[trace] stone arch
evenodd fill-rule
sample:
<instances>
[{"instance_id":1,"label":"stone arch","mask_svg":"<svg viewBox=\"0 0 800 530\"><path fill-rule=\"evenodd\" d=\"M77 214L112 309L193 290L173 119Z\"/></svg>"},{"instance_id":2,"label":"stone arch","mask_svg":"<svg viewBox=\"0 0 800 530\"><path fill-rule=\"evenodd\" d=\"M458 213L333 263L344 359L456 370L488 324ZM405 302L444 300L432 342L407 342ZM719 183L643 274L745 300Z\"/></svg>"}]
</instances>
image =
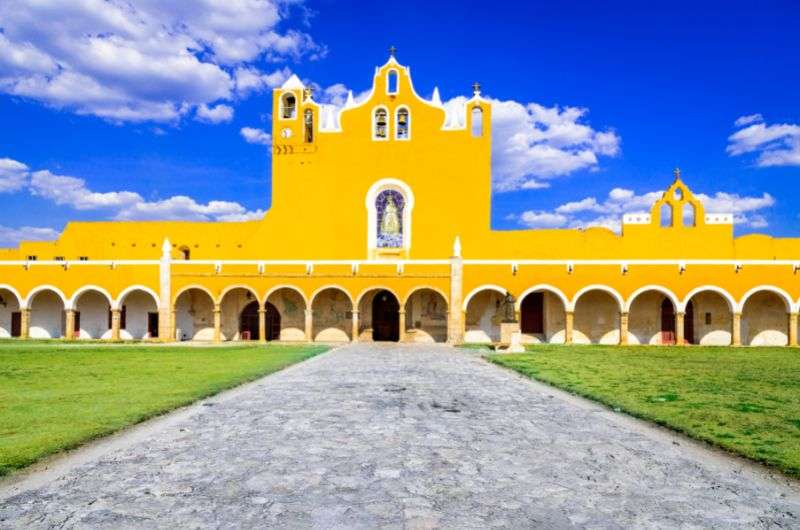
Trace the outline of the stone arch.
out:
<instances>
[{"instance_id":1,"label":"stone arch","mask_svg":"<svg viewBox=\"0 0 800 530\"><path fill-rule=\"evenodd\" d=\"M267 292L264 301L274 306L280 317L280 326L279 341L306 341L305 326L305 315L310 306L304 293L297 287L290 285L280 285L272 288Z\"/></svg>"},{"instance_id":2,"label":"stone arch","mask_svg":"<svg viewBox=\"0 0 800 530\"><path fill-rule=\"evenodd\" d=\"M573 298L574 315L573 334L573 342L577 344L618 344L620 336L620 313L624 306L624 301L621 295L614 289L603 285L590 285L578 291Z\"/></svg>"},{"instance_id":3,"label":"stone arch","mask_svg":"<svg viewBox=\"0 0 800 530\"><path fill-rule=\"evenodd\" d=\"M139 285L132 285L121 292L111 308L121 310L120 321L120 338L124 340L138 340L158 338L159 306L159 297L155 291L145 286Z\"/></svg>"},{"instance_id":4,"label":"stone arch","mask_svg":"<svg viewBox=\"0 0 800 530\"><path fill-rule=\"evenodd\" d=\"M682 304L682 308L685 313L684 324L684 337L686 342L690 344L711 345L731 345L733 313L738 311L738 305L733 297L726 291L719 287L711 285L704 285L691 290L685 297Z\"/></svg>"},{"instance_id":5,"label":"stone arch","mask_svg":"<svg viewBox=\"0 0 800 530\"><path fill-rule=\"evenodd\" d=\"M549 284L538 284L527 289L517 298L516 307L519 316L522 341L526 343L565 343L566 329L565 310L570 306L569 300L561 290Z\"/></svg>"},{"instance_id":6,"label":"stone arch","mask_svg":"<svg viewBox=\"0 0 800 530\"><path fill-rule=\"evenodd\" d=\"M21 317L22 299L16 289L8 285L0 284L0 338L16 337L21 335Z\"/></svg>"},{"instance_id":7,"label":"stone arch","mask_svg":"<svg viewBox=\"0 0 800 530\"><path fill-rule=\"evenodd\" d=\"M257 310L256 315L255 330L248 329L244 335L241 328L242 320L242 312L255 301L257 307L261 307L261 303L257 291L250 286L237 284L226 287L221 293L218 302L221 320L220 333L220 340L249 340L254 337L258 337L258 329Z\"/></svg>"},{"instance_id":8,"label":"stone arch","mask_svg":"<svg viewBox=\"0 0 800 530\"><path fill-rule=\"evenodd\" d=\"M448 301L446 296L441 290L431 287L424 286L415 288L409 293L402 305L405 312L406 340L410 342L447 342Z\"/></svg>"},{"instance_id":9,"label":"stone arch","mask_svg":"<svg viewBox=\"0 0 800 530\"><path fill-rule=\"evenodd\" d=\"M682 310L682 304L676 295L667 288L657 285L648 285L635 290L627 299L624 310L629 313L628 333L627 340L629 344L647 344L651 345L674 344L676 339L675 327L676 323L675 314Z\"/></svg>"},{"instance_id":10,"label":"stone arch","mask_svg":"<svg viewBox=\"0 0 800 530\"><path fill-rule=\"evenodd\" d=\"M400 298L393 289L383 286L372 286L361 292L357 297L355 306L358 311L358 339L365 341L379 340L384 341L398 341L400 337L400 321L399 312L401 307Z\"/></svg>"},{"instance_id":11,"label":"stone arch","mask_svg":"<svg viewBox=\"0 0 800 530\"><path fill-rule=\"evenodd\" d=\"M361 291L358 295L355 300L355 306L360 306L365 296L369 294L374 291L379 291L384 290L389 292L394 295L399 303L401 299L395 290L389 287L382 285L375 286L369 287Z\"/></svg>"},{"instance_id":12,"label":"stone arch","mask_svg":"<svg viewBox=\"0 0 800 530\"><path fill-rule=\"evenodd\" d=\"M175 304L180 296L186 292L190 290L198 290L202 291L206 294L211 298L212 302L217 303L217 299L214 295L211 290L201 285L197 284L192 284L180 288L176 294L173 298L173 305Z\"/></svg>"},{"instance_id":13,"label":"stone arch","mask_svg":"<svg viewBox=\"0 0 800 530\"><path fill-rule=\"evenodd\" d=\"M500 324L503 318L502 303L507 291L496 285L487 284L474 289L464 298L465 343L491 343L500 341Z\"/></svg>"},{"instance_id":14,"label":"stone arch","mask_svg":"<svg viewBox=\"0 0 800 530\"><path fill-rule=\"evenodd\" d=\"M74 293L68 308L73 310L75 323L74 338L79 339L90 339L111 338L111 310L114 301L110 294L104 289L93 285L88 285L81 288Z\"/></svg>"},{"instance_id":15,"label":"stone arch","mask_svg":"<svg viewBox=\"0 0 800 530\"><path fill-rule=\"evenodd\" d=\"M762 286L749 290L740 302L741 314L741 341L743 345L760 346L786 346L789 341L789 315L793 308L791 298L781 289L771 286Z\"/></svg>"},{"instance_id":16,"label":"stone arch","mask_svg":"<svg viewBox=\"0 0 800 530\"><path fill-rule=\"evenodd\" d=\"M197 285L191 285L183 288L177 293L174 303L176 340L182 341L187 340L194 340L211 341L214 337L214 319L215 299L211 291L204 287Z\"/></svg>"},{"instance_id":17,"label":"stone arch","mask_svg":"<svg viewBox=\"0 0 800 530\"><path fill-rule=\"evenodd\" d=\"M34 338L60 338L64 336L65 328L65 311L68 301L62 292L56 287L45 285L33 289L26 298L25 307L31 310L29 337Z\"/></svg>"},{"instance_id":18,"label":"stone arch","mask_svg":"<svg viewBox=\"0 0 800 530\"><path fill-rule=\"evenodd\" d=\"M317 289L311 297L312 323L312 337L313 341L332 342L344 342L351 340L352 328L352 322L353 300L348 291L338 285L329 285Z\"/></svg>"}]
</instances>

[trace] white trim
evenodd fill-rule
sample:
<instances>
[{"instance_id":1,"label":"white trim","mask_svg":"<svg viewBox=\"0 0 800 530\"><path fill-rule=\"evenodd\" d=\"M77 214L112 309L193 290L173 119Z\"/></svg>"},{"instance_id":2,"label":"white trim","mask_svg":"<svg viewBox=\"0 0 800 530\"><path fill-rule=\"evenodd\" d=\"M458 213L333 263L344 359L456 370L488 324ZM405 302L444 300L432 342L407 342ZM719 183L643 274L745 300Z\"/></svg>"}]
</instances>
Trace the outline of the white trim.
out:
<instances>
[{"instance_id":1,"label":"white trim","mask_svg":"<svg viewBox=\"0 0 800 530\"><path fill-rule=\"evenodd\" d=\"M570 303L569 299L566 296L561 290L554 286L549 284L537 284L523 291L517 299L515 306L516 311L521 311L521 304L526 296L532 293L542 291L549 292L556 295L563 303L565 310L569 307Z\"/></svg>"},{"instance_id":2,"label":"white trim","mask_svg":"<svg viewBox=\"0 0 800 530\"><path fill-rule=\"evenodd\" d=\"M112 309L120 309L126 297L130 294L136 291L142 291L152 296L156 304L157 310L160 306L160 298L155 291L148 287L141 285L132 285L122 291L112 305Z\"/></svg>"},{"instance_id":3,"label":"white trim","mask_svg":"<svg viewBox=\"0 0 800 530\"><path fill-rule=\"evenodd\" d=\"M278 121L292 121L297 119L299 113L300 101L302 97L302 89L301 92L300 97L294 91L298 89L290 89L285 91L280 95L279 100L279 114ZM287 118L283 118L284 111L284 98L288 95L294 96L295 101L294 116Z\"/></svg>"},{"instance_id":4,"label":"white trim","mask_svg":"<svg viewBox=\"0 0 800 530\"><path fill-rule=\"evenodd\" d=\"M486 284L479 286L470 291L464 299L462 306L462 310L466 312L468 308L468 305L472 298L480 292L484 290L488 290L497 292L504 296L509 291L501 286L494 284Z\"/></svg>"},{"instance_id":5,"label":"white trim","mask_svg":"<svg viewBox=\"0 0 800 530\"><path fill-rule=\"evenodd\" d=\"M782 298L785 303L787 308L787 312L795 312L797 309L790 295L784 290L774 286L768 285L759 285L748 290L742 297L739 303L740 310L743 311L747 300L753 295L763 291L768 292L772 292Z\"/></svg>"},{"instance_id":6,"label":"white trim","mask_svg":"<svg viewBox=\"0 0 800 530\"><path fill-rule=\"evenodd\" d=\"M397 107L394 112L393 118L395 123L394 135L394 139L401 142L410 141L412 132L411 128L412 118L411 110L408 105L402 104ZM401 138L398 136L399 128L399 114L401 110L406 110L407 114L407 122L406 127L407 131L407 135L405 138Z\"/></svg>"},{"instance_id":7,"label":"white trim","mask_svg":"<svg viewBox=\"0 0 800 530\"><path fill-rule=\"evenodd\" d=\"M683 312L683 306L679 298L670 290L662 286L651 284L650 285L646 285L637 289L630 294L624 305L624 312L630 312L631 305L639 295L649 291L656 291L666 296L672 302L676 312Z\"/></svg>"},{"instance_id":8,"label":"white trim","mask_svg":"<svg viewBox=\"0 0 800 530\"><path fill-rule=\"evenodd\" d=\"M684 311L693 296L702 292L708 291L709 292L714 292L720 295L728 302L730 311L733 313L739 312L739 306L733 296L725 290L719 287L712 285L704 285L692 289L684 298L681 307Z\"/></svg>"},{"instance_id":9,"label":"white trim","mask_svg":"<svg viewBox=\"0 0 800 530\"><path fill-rule=\"evenodd\" d=\"M582 288L576 292L567 311L574 311L581 296L593 290L603 291L612 296L617 301L619 310L623 312L624 304L624 299L618 291L608 286L600 284L592 284Z\"/></svg>"},{"instance_id":10,"label":"white trim","mask_svg":"<svg viewBox=\"0 0 800 530\"><path fill-rule=\"evenodd\" d=\"M312 294L310 298L310 303L306 309L313 310L313 304L317 295L326 290L331 289L335 289L341 291L345 293L351 303L351 310L358 310L354 303L352 296L348 290L341 286L337 284L327 284L315 290Z\"/></svg>"},{"instance_id":11,"label":"white trim","mask_svg":"<svg viewBox=\"0 0 800 530\"><path fill-rule=\"evenodd\" d=\"M67 298L61 290L53 285L46 284L35 287L29 292L24 301L24 305L21 305L21 309L31 309L30 305L37 294L48 290L53 292L60 298L65 309L67 309L68 303L69 303Z\"/></svg>"},{"instance_id":12,"label":"white trim","mask_svg":"<svg viewBox=\"0 0 800 530\"><path fill-rule=\"evenodd\" d=\"M259 306L263 305L261 300L260 300L258 291L254 288L245 284L234 284L228 286L221 291L219 298L219 303L221 304L227 294L236 289L242 289L250 292L254 296L256 300L259 304Z\"/></svg>"},{"instance_id":13,"label":"white trim","mask_svg":"<svg viewBox=\"0 0 800 530\"><path fill-rule=\"evenodd\" d=\"M282 289L288 289L294 291L300 295L303 300L305 305L305 309L309 309L309 301L304 292L298 287L292 285L286 284L282 284L275 286L268 290L265 295L264 300L265 303L269 301L269 297L276 292Z\"/></svg>"},{"instance_id":14,"label":"white trim","mask_svg":"<svg viewBox=\"0 0 800 530\"><path fill-rule=\"evenodd\" d=\"M89 291L95 291L105 296L110 308L113 307L114 299L107 290L99 286L90 284L81 287L74 292L69 302L69 306L64 309L72 309L76 308L79 297Z\"/></svg>"},{"instance_id":15,"label":"white trim","mask_svg":"<svg viewBox=\"0 0 800 530\"><path fill-rule=\"evenodd\" d=\"M198 284L192 284L183 287L176 293L172 300L172 309L174 310L178 300L180 296L192 289L197 289L207 294L211 299L213 305L217 307L218 302L211 290L205 287Z\"/></svg>"},{"instance_id":16,"label":"white trim","mask_svg":"<svg viewBox=\"0 0 800 530\"><path fill-rule=\"evenodd\" d=\"M402 194L405 202L403 209L402 231L403 235L403 249L409 251L411 247L412 233L412 213L414 205L414 194L410 187L401 180L393 178L384 178L374 183L367 192L365 202L368 217L367 224L368 229L367 248L367 256L372 251L377 249L377 217L376 200L379 194L386 190L393 190ZM361 263L387 263L380 260L369 260ZM396 264L403 265L408 261L405 260L395 260ZM441 261L441 264L449 264L449 260L428 260L432 261Z\"/></svg>"},{"instance_id":17,"label":"white trim","mask_svg":"<svg viewBox=\"0 0 800 530\"><path fill-rule=\"evenodd\" d=\"M371 111L371 140L381 142L391 140L391 131L392 115L387 106L382 104L373 107ZM376 134L376 114L378 110L384 110L386 113L386 137L378 137Z\"/></svg>"},{"instance_id":18,"label":"white trim","mask_svg":"<svg viewBox=\"0 0 800 530\"><path fill-rule=\"evenodd\" d=\"M384 286L375 286L369 287L361 291L354 302L355 306L355 310L359 310L360 304L364 296L366 296L369 292L374 291L380 291L385 290L390 292L395 297L399 304L401 303L401 299L395 291L391 288Z\"/></svg>"},{"instance_id":19,"label":"white trim","mask_svg":"<svg viewBox=\"0 0 800 530\"><path fill-rule=\"evenodd\" d=\"M400 90L400 71L396 68L390 68L386 70L385 75L386 94L388 95L395 96L399 94ZM396 90L392 91L390 89L389 77L393 73L395 74L396 86Z\"/></svg>"},{"instance_id":20,"label":"white trim","mask_svg":"<svg viewBox=\"0 0 800 530\"><path fill-rule=\"evenodd\" d=\"M441 289L428 285L424 285L413 288L406 296L402 303L401 303L404 308L405 306L414 294L420 291L426 290L431 290L442 296L442 297L446 303L448 310L450 305L449 298Z\"/></svg>"},{"instance_id":21,"label":"white trim","mask_svg":"<svg viewBox=\"0 0 800 530\"><path fill-rule=\"evenodd\" d=\"M12 293L16 298L18 307L21 309L23 308L23 302L24 300L16 289L10 285L6 284L0 284L0 290L4 289Z\"/></svg>"}]
</instances>

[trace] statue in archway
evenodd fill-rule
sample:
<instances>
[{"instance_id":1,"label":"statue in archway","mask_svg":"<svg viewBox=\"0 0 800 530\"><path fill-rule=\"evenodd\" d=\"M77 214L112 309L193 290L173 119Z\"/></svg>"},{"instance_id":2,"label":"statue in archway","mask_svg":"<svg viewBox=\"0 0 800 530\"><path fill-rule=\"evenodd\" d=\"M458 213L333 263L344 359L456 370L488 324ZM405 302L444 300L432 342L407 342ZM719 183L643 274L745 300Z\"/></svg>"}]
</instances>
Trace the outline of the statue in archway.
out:
<instances>
[{"instance_id":1,"label":"statue in archway","mask_svg":"<svg viewBox=\"0 0 800 530\"><path fill-rule=\"evenodd\" d=\"M510 292L506 292L506 294L503 300L503 323L517 323L515 305L516 299Z\"/></svg>"},{"instance_id":2,"label":"statue in archway","mask_svg":"<svg viewBox=\"0 0 800 530\"><path fill-rule=\"evenodd\" d=\"M398 208L390 194L387 200L381 225L381 233L388 235L396 235L400 233L400 222L398 214Z\"/></svg>"}]
</instances>

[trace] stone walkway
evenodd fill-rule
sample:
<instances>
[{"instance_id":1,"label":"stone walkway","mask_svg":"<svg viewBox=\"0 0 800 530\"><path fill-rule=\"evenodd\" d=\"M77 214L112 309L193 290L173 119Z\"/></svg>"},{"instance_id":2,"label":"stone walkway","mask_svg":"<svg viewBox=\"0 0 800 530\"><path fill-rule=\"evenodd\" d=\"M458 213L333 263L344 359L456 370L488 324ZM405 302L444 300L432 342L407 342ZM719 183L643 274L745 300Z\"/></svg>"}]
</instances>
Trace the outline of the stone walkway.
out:
<instances>
[{"instance_id":1,"label":"stone walkway","mask_svg":"<svg viewBox=\"0 0 800 530\"><path fill-rule=\"evenodd\" d=\"M178 419L137 438L135 429L121 437L128 445L100 455L33 489L0 489L0 527L36 528L264 528L476 528L767 527L800 527L800 496L794 484L768 477L746 464L564 394L491 365L475 356L443 346L351 345L263 379L243 389L200 404Z\"/></svg>"}]
</instances>

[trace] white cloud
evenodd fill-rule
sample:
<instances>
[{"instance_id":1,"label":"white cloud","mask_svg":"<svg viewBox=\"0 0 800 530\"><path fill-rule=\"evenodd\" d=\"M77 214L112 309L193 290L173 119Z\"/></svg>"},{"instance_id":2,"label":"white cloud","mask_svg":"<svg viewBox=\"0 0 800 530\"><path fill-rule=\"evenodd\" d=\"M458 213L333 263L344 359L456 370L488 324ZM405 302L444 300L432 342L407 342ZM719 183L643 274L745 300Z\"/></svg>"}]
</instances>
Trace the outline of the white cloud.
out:
<instances>
[{"instance_id":1,"label":"white cloud","mask_svg":"<svg viewBox=\"0 0 800 530\"><path fill-rule=\"evenodd\" d=\"M28 177L28 166L17 161L7 158L0 158L0 193L4 193L17 191L25 187Z\"/></svg>"},{"instance_id":2,"label":"white cloud","mask_svg":"<svg viewBox=\"0 0 800 530\"><path fill-rule=\"evenodd\" d=\"M213 107L210 107L205 104L201 104L197 109L196 118L200 121L216 124L224 122L228 122L233 119L234 109L230 106L224 104L220 104Z\"/></svg>"},{"instance_id":3,"label":"white cloud","mask_svg":"<svg viewBox=\"0 0 800 530\"><path fill-rule=\"evenodd\" d=\"M272 142L271 135L262 129L247 127L240 129L240 133L247 143L270 146Z\"/></svg>"},{"instance_id":4,"label":"white cloud","mask_svg":"<svg viewBox=\"0 0 800 530\"><path fill-rule=\"evenodd\" d=\"M620 152L621 138L612 130L599 131L584 122L588 109L573 107L548 107L535 103L524 104L516 101L485 98L492 103L493 181L495 190L501 192L548 187L549 180L567 175L580 170L597 170L600 156L614 157ZM465 121L465 97L459 96L446 102L445 107L450 117L456 116L462 125Z\"/></svg>"},{"instance_id":5,"label":"white cloud","mask_svg":"<svg viewBox=\"0 0 800 530\"><path fill-rule=\"evenodd\" d=\"M530 210L507 218L517 221L520 225L531 228L574 228L605 227L617 232L621 230L622 214L649 212L653 204L662 196L663 192L655 191L637 194L632 190L621 188L613 188L604 200L600 200L594 197L587 197L581 200L564 203L551 210ZM771 207L775 204L774 198L767 193L751 197L718 191L713 196L700 193L694 196L704 204L706 213L733 213L736 225L754 228L763 228L769 225L761 211Z\"/></svg>"},{"instance_id":6,"label":"white cloud","mask_svg":"<svg viewBox=\"0 0 800 530\"><path fill-rule=\"evenodd\" d=\"M800 125L792 124L781 124L767 125L760 114L755 114L738 118L734 124L738 127L743 127L728 137L727 153L732 156L738 156L751 153L757 153L756 165L760 167L781 166L800 166Z\"/></svg>"},{"instance_id":7,"label":"white cloud","mask_svg":"<svg viewBox=\"0 0 800 530\"><path fill-rule=\"evenodd\" d=\"M32 172L30 183L30 192L35 195L52 201L56 204L69 206L77 210L94 210L108 208L124 208L144 200L138 193L126 191L116 192L95 192L88 189L84 180L80 178L54 174L47 170Z\"/></svg>"},{"instance_id":8,"label":"white cloud","mask_svg":"<svg viewBox=\"0 0 800 530\"><path fill-rule=\"evenodd\" d=\"M240 203L228 201L211 201L205 204L199 203L187 196L174 196L167 199L149 202L143 201L136 202L121 209L114 218L118 220L189 220L193 221L226 220L233 220L237 217L243 219L250 219L261 216L254 212L248 212Z\"/></svg>"},{"instance_id":9,"label":"white cloud","mask_svg":"<svg viewBox=\"0 0 800 530\"><path fill-rule=\"evenodd\" d=\"M261 85L272 86L284 75L283 69L266 75L255 70L253 63L263 59L274 61L321 56L326 51L305 34L292 29L280 34L276 28L285 21L288 4L280 0L206 0L198 2L164 2L160 0L86 0L69 2L54 0L4 0L0 8L0 92L36 100L51 106L116 121L176 121L202 104L231 99Z\"/></svg>"},{"instance_id":10,"label":"white cloud","mask_svg":"<svg viewBox=\"0 0 800 530\"><path fill-rule=\"evenodd\" d=\"M241 97L252 92L260 92L264 90L279 87L292 75L291 70L286 67L276 70L271 73L264 73L254 67L239 67L234 72L235 90Z\"/></svg>"},{"instance_id":11,"label":"white cloud","mask_svg":"<svg viewBox=\"0 0 800 530\"><path fill-rule=\"evenodd\" d=\"M0 246L16 246L22 241L42 241L53 240L57 238L60 233L56 230L51 228L39 227L30 227L26 226L18 228L13 228L0 225Z\"/></svg>"}]
</instances>

